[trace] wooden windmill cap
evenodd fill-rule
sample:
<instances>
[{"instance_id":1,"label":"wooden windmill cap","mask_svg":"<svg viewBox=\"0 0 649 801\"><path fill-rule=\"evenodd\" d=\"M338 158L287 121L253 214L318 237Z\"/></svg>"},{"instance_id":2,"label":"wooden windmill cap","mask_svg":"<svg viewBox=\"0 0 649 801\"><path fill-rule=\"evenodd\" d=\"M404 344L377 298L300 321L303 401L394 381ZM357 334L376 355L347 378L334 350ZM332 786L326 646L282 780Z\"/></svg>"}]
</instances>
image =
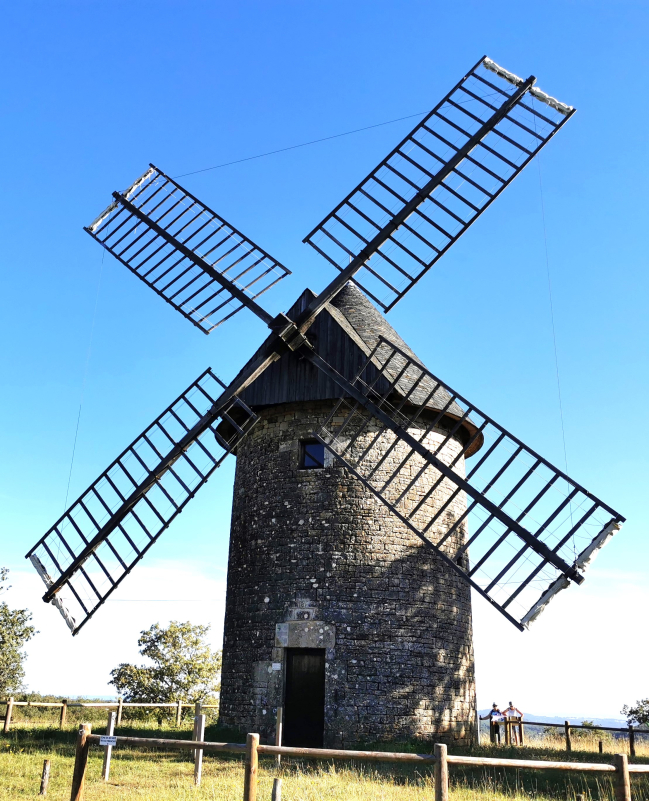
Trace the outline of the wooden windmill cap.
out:
<instances>
[{"instance_id":1,"label":"wooden windmill cap","mask_svg":"<svg viewBox=\"0 0 649 801\"><path fill-rule=\"evenodd\" d=\"M349 282L320 313L306 334L320 356L351 382L383 336L410 358L424 366L422 362L377 309L353 283ZM281 404L336 399L340 398L340 388L319 370L295 353L291 352L269 366L241 395L242 400L255 409ZM426 400L436 385L427 375L412 394L414 403L425 403L430 412L438 412L446 407L451 397L447 390L441 386ZM310 289L306 289L287 313L294 320L316 295ZM440 424L451 424L464 416L464 410L454 402L447 408ZM468 440L478 432L475 424L467 416L458 432L463 439ZM410 393L414 380L406 373L395 386L396 396ZM484 440L479 434L464 456L470 456L479 450ZM383 365L377 359L376 366L383 370ZM253 355L251 362L261 352L262 348Z\"/></svg>"}]
</instances>

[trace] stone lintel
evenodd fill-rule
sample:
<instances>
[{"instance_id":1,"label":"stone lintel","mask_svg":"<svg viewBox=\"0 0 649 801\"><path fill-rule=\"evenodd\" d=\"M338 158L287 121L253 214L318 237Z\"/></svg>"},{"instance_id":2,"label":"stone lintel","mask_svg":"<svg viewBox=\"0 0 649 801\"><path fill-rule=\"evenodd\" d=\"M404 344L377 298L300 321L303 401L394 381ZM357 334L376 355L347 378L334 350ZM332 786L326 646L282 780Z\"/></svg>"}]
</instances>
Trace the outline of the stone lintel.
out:
<instances>
[{"instance_id":1,"label":"stone lintel","mask_svg":"<svg viewBox=\"0 0 649 801\"><path fill-rule=\"evenodd\" d=\"M286 648L331 648L335 647L335 626L318 620L309 620L301 621L297 620L276 624L275 646Z\"/></svg>"}]
</instances>

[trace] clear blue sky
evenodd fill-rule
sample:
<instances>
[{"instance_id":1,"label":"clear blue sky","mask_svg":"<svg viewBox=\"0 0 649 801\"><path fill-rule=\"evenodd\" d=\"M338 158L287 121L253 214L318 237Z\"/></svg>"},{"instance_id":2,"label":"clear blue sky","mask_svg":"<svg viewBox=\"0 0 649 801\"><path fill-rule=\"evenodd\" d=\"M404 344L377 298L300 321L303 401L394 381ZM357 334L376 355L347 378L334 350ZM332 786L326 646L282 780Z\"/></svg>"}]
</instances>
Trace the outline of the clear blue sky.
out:
<instances>
[{"instance_id":1,"label":"clear blue sky","mask_svg":"<svg viewBox=\"0 0 649 801\"><path fill-rule=\"evenodd\" d=\"M208 365L228 381L264 335L264 327L248 314L205 337L108 255L82 229L152 161L172 176L430 109L484 53L520 76L537 75L538 86L579 111L542 153L541 164L569 473L628 517L627 526L599 558L589 591L636 617L623 592L645 583L649 541L645 535L648 437L643 408L647 391L647 106L644 102L649 8L645 2L547 2L535 8L512 2L239 2L69 2L4 4L0 34L0 61L4 81L0 133L3 188L0 213L0 377L0 563L25 572L24 553L63 511L86 362L95 318L70 495L72 500L136 434ZM555 463L563 464L537 165L533 163L390 316L391 322L430 368ZM272 311L285 310L306 284L317 291L333 277L330 268L300 240L415 124L412 119L269 157L186 177L183 184L294 271L294 275L266 297ZM221 576L226 563L232 464L199 495L151 554L151 567L182 558L199 573ZM39 586L19 591L38 610L43 642L56 631L63 649L73 649L61 620L38 600ZM497 613L477 613L478 654L484 692L490 696L497 672L483 646ZM134 633L158 618L193 616L191 606L149 608L133 604L128 617ZM581 618L569 614L579 590L562 598L561 638L582 630ZM619 696L601 703L601 713L613 713L641 692L628 676ZM95 626L110 631L117 604L98 614ZM161 577L157 597L178 597ZM75 692L61 677L48 689ZM134 579L122 597L134 596L138 580ZM588 713L588 697L579 697L578 707ZM94 682L104 692L105 670ZM549 698L545 709L562 713Z\"/></svg>"}]
</instances>

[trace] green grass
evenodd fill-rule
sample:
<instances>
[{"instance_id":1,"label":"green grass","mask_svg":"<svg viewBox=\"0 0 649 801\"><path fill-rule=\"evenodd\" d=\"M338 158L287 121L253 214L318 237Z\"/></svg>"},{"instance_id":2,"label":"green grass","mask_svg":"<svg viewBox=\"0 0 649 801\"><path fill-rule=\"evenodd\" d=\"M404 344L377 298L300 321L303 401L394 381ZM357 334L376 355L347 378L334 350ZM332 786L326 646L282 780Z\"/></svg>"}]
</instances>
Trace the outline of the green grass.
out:
<instances>
[{"instance_id":1,"label":"green grass","mask_svg":"<svg viewBox=\"0 0 649 801\"><path fill-rule=\"evenodd\" d=\"M116 748L113 753L110 782L101 781L102 750L94 746L90 752L86 791L86 801L182 801L189 799L219 801L235 801L243 796L243 761L236 757L205 756L202 787L193 786L193 764L185 753L173 751ZM285 801L424 801L433 798L432 769L409 765L302 761L285 761L279 774L272 759L261 758L258 801L270 800L273 777L279 775L283 778L282 796ZM52 773L48 797L57 801L68 801L74 760L75 732L72 727L62 732L54 728L19 726L7 735L0 735L0 800L37 798L43 759L51 759ZM450 767L452 801L500 801L506 799L573 799L578 792L595 801L612 801L611 778L605 774L594 775L547 770L483 769ZM488 746L467 750L450 747L449 753L565 761L569 755L552 741L542 740L523 748ZM126 736L151 736L175 739L191 737L189 729L163 728L150 724L133 728L121 727L119 733ZM611 762L610 752L600 755L594 750L585 750L590 743L585 739L575 744L570 761ZM649 781L643 777L632 777L634 801L649 801ZM430 751L433 745L394 743L375 747L388 750ZM223 741L228 733L211 726L206 733L206 739ZM649 763L648 755L637 757L635 761ZM100 734L104 728L95 725L94 730Z\"/></svg>"}]
</instances>

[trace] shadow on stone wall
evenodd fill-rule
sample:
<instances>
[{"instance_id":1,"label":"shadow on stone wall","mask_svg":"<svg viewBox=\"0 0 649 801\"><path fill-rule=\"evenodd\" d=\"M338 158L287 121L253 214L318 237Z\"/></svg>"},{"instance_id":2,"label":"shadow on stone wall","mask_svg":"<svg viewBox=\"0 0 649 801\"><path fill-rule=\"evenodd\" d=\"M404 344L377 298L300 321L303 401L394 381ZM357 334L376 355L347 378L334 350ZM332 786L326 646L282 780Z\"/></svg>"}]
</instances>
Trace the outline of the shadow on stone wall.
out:
<instances>
[{"instance_id":1,"label":"shadow on stone wall","mask_svg":"<svg viewBox=\"0 0 649 801\"><path fill-rule=\"evenodd\" d=\"M372 563L370 550L365 565L355 565L355 571L362 567L363 579L357 581L353 609L336 604L323 608L323 619L336 623L336 653L328 672L328 695L327 724L332 744L344 745L365 741L423 738L473 740L475 725L475 688L470 589L442 560L423 546L416 545L404 556L385 563Z\"/></svg>"}]
</instances>

